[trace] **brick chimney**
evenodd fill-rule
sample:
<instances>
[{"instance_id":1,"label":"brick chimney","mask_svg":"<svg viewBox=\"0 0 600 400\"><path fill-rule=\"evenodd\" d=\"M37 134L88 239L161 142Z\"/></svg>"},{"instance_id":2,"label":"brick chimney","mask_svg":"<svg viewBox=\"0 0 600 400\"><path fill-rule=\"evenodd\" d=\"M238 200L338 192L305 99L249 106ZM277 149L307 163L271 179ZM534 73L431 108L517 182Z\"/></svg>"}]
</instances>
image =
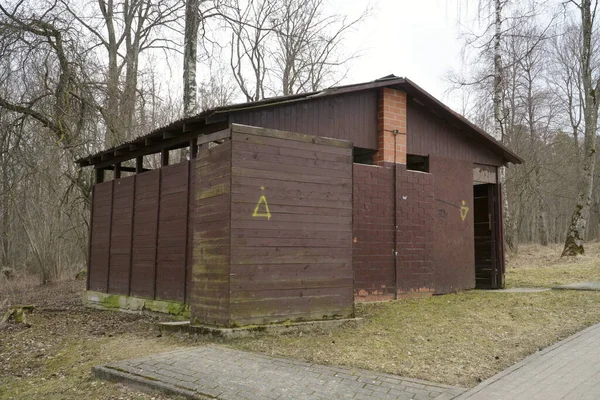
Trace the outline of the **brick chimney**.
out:
<instances>
[{"instance_id":1,"label":"brick chimney","mask_svg":"<svg viewBox=\"0 0 600 400\"><path fill-rule=\"evenodd\" d=\"M380 94L378 102L378 151L374 155L373 160L376 165L382 165L386 163L391 163L406 164L407 140L407 127L406 123L407 113L407 97L405 92L389 88L382 88ZM393 133L397 130L398 134Z\"/></svg>"}]
</instances>

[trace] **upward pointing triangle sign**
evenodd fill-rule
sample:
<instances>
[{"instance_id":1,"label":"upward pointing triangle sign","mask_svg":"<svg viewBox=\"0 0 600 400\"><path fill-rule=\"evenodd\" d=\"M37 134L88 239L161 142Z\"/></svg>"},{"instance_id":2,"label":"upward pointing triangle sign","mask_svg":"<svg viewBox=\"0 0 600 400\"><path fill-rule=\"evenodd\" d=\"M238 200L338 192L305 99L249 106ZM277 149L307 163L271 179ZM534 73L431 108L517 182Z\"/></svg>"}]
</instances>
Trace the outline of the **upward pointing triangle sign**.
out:
<instances>
[{"instance_id":1,"label":"upward pointing triangle sign","mask_svg":"<svg viewBox=\"0 0 600 400\"><path fill-rule=\"evenodd\" d=\"M252 217L266 217L269 221L271 217L271 215L269 208L268 203L268 202L265 195L261 195L261 196L258 201L253 213ZM261 187L261 190L264 190L264 187Z\"/></svg>"}]
</instances>

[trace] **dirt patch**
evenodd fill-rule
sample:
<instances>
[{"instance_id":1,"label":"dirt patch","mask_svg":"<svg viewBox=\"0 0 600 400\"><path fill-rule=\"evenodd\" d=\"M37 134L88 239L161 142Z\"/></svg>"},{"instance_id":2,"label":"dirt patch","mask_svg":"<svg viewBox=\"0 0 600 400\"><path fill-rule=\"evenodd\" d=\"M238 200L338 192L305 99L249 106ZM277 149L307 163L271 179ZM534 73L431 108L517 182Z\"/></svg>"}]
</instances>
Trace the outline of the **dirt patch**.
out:
<instances>
[{"instance_id":1,"label":"dirt patch","mask_svg":"<svg viewBox=\"0 0 600 400\"><path fill-rule=\"evenodd\" d=\"M93 379L91 375L91 366L114 360L137 357L190 345L197 344L188 337L175 335L163 336L155 325L158 319L154 317L86 309L81 300L85 283L80 281L71 281L42 286L22 287L20 291L0 290L4 297L0 299L1 312L12 304L34 304L35 308L27 319L31 326L11 323L0 328L0 398L7 399L147 399L166 399L171 397L155 394L147 394L127 387Z\"/></svg>"}]
</instances>

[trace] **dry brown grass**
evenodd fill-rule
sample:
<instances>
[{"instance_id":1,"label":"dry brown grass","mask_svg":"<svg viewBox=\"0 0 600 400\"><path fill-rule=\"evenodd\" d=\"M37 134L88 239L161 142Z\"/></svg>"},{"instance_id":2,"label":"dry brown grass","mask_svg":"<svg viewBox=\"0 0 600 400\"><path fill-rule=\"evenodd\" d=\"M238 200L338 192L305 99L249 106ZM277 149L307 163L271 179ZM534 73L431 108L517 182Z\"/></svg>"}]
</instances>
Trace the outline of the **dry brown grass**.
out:
<instances>
[{"instance_id":1,"label":"dry brown grass","mask_svg":"<svg viewBox=\"0 0 600 400\"><path fill-rule=\"evenodd\" d=\"M587 245L585 256L564 258L560 258L562 246L558 245L551 245L546 247L534 245L522 245L518 254L508 255L506 279L507 287L550 287L562 284L574 283L584 281L600 281L600 243L594 242Z\"/></svg>"},{"instance_id":2,"label":"dry brown grass","mask_svg":"<svg viewBox=\"0 0 600 400\"><path fill-rule=\"evenodd\" d=\"M27 317L31 326L11 324L0 328L0 399L11 399L92 400L117 399L164 400L170 397L156 394L147 394L124 386L96 380L91 375L92 366L110 361L141 356L194 344L189 338L173 335L163 337L155 326L156 318L122 313L99 311L84 308L81 299L85 284L81 281L62 282L40 287L33 280L30 284L15 282L19 290L0 291L4 300L0 300L0 312L11 304L32 304L36 306L32 314Z\"/></svg>"},{"instance_id":3,"label":"dry brown grass","mask_svg":"<svg viewBox=\"0 0 600 400\"><path fill-rule=\"evenodd\" d=\"M369 369L461 386L471 386L513 364L526 356L592 324L600 322L600 292L553 291L538 293L503 293L480 291L470 291L425 299L360 305L356 313L365 320L357 326L317 331L311 334L263 335L224 343L237 348L304 359L317 363L336 364ZM0 282L0 310L10 304L35 304L36 308L30 319L32 326L12 325L0 329L0 399L166 399L166 396L145 394L122 386L95 380L90 375L91 366L109 361L140 356L198 344L196 339L181 335L161 336L155 325L156 319L128 314L90 310L82 306L81 299L84 283L80 281L60 283L43 287L23 281L8 289ZM507 277L507 286L548 286L585 280L599 280L600 245L594 244L588 249L588 255L574 260L558 260L559 247L541 248L523 245L520 254L511 257Z\"/></svg>"}]
</instances>

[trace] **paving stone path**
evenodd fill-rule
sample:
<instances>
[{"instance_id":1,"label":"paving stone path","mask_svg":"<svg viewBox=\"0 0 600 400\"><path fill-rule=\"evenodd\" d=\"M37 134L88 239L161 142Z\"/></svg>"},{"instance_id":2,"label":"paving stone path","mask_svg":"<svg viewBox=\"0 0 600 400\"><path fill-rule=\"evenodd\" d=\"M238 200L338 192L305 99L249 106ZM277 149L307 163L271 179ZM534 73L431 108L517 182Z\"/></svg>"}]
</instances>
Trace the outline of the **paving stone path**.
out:
<instances>
[{"instance_id":1,"label":"paving stone path","mask_svg":"<svg viewBox=\"0 0 600 400\"><path fill-rule=\"evenodd\" d=\"M567 399L571 400L600 399L600 323L574 335L527 358L475 387L457 398L461 400L498 400L502 399L519 400L548 400Z\"/></svg>"},{"instance_id":2,"label":"paving stone path","mask_svg":"<svg viewBox=\"0 0 600 400\"><path fill-rule=\"evenodd\" d=\"M95 375L100 378L150 387L171 394L178 394L189 398L237 399L317 400L322 399L387 399L444 400L451 399L465 391L460 388L364 370L320 365L279 357L241 351L218 346L212 345L179 350L138 359L121 361L93 368Z\"/></svg>"}]
</instances>

